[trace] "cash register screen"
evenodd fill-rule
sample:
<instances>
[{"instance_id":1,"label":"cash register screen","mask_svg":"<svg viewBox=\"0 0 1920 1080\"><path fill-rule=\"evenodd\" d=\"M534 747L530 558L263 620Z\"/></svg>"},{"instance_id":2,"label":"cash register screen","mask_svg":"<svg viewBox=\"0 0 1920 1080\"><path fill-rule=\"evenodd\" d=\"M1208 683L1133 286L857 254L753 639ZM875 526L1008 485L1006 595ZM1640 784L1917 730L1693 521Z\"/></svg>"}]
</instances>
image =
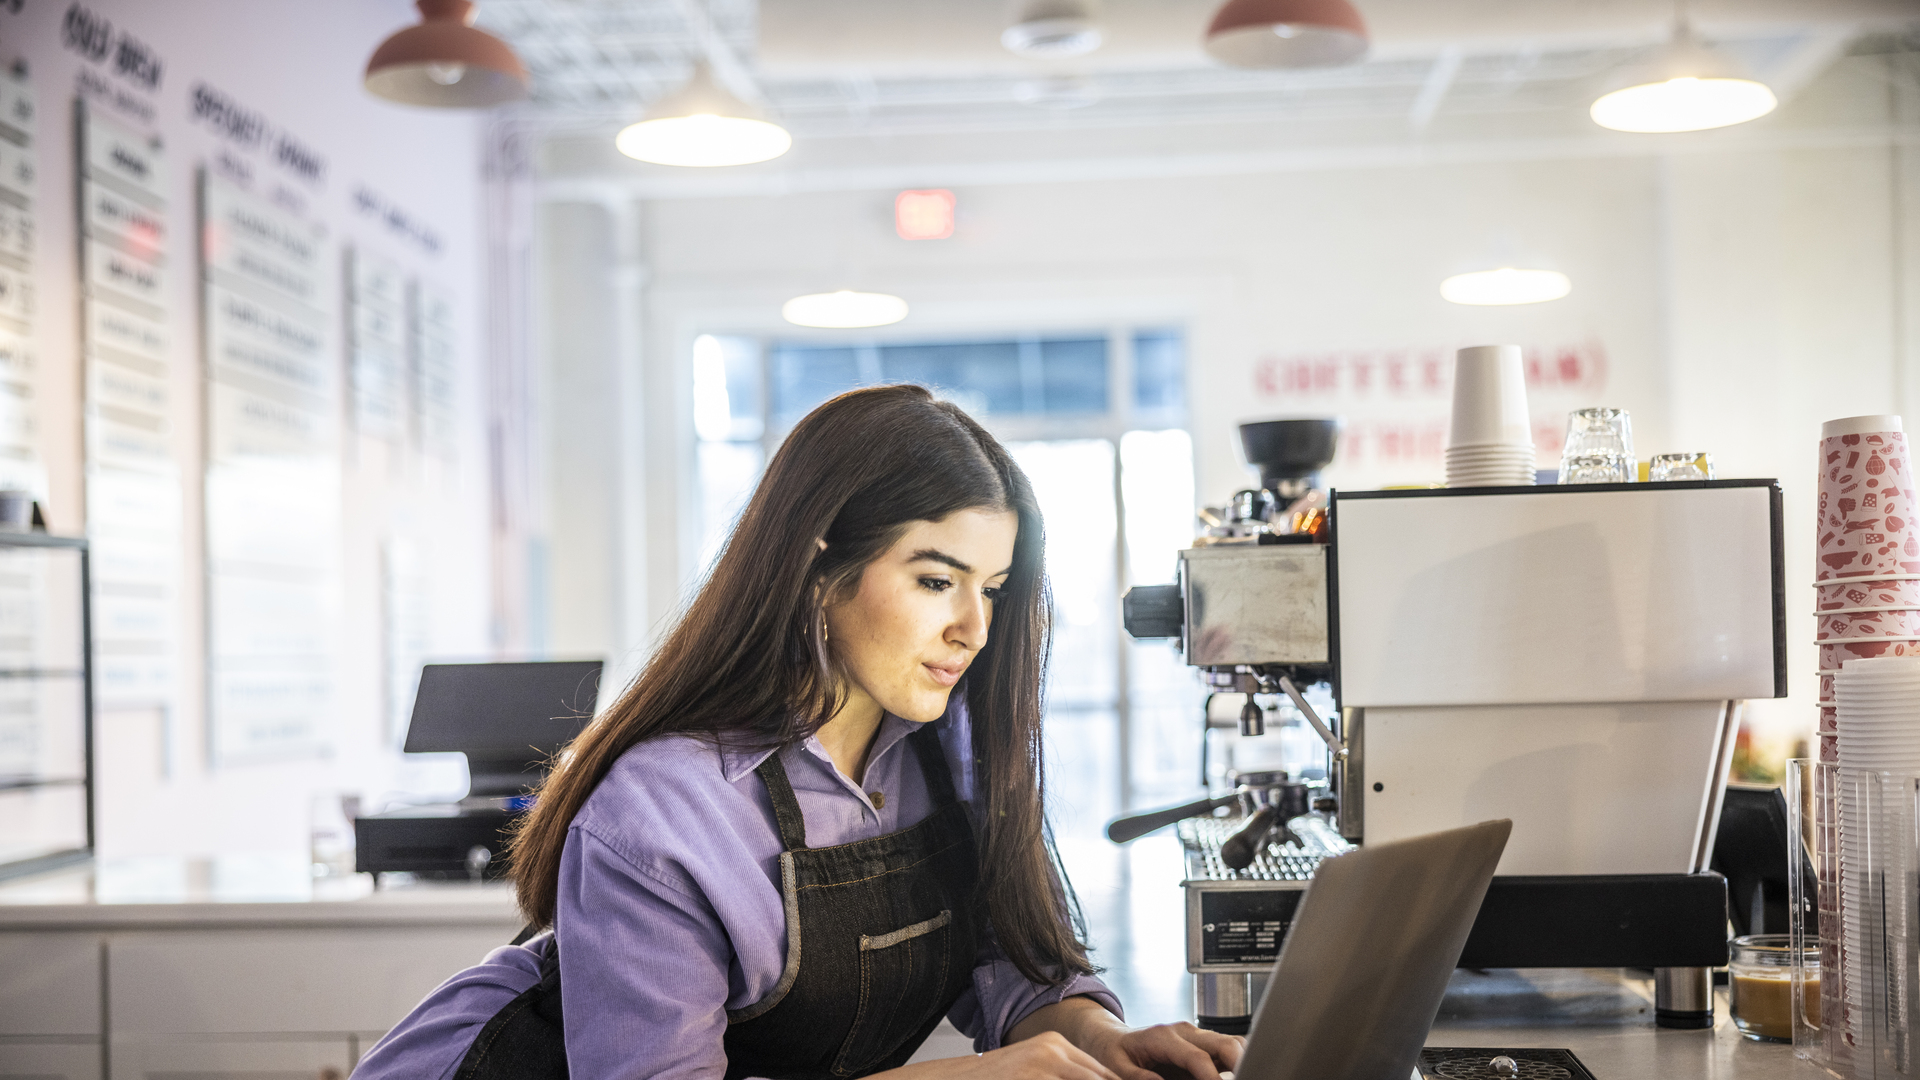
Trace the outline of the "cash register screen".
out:
<instances>
[{"instance_id":1,"label":"cash register screen","mask_svg":"<svg viewBox=\"0 0 1920 1080\"><path fill-rule=\"evenodd\" d=\"M602 662L591 661L424 665L404 746L406 752L516 752L532 748L546 755L558 750L579 733L594 713Z\"/></svg>"}]
</instances>

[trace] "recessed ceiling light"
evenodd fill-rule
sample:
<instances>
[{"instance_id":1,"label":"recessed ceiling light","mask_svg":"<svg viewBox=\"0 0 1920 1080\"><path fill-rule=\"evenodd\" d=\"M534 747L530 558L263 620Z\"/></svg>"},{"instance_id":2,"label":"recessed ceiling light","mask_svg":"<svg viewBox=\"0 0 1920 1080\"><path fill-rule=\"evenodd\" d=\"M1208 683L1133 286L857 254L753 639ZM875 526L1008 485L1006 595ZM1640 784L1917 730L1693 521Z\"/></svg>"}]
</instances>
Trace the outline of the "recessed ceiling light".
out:
<instances>
[{"instance_id":1,"label":"recessed ceiling light","mask_svg":"<svg viewBox=\"0 0 1920 1080\"><path fill-rule=\"evenodd\" d=\"M839 290L834 292L802 295L789 300L781 307L784 320L800 326L843 329L881 326L899 322L908 315L908 306L902 298L888 294Z\"/></svg>"},{"instance_id":2,"label":"recessed ceiling light","mask_svg":"<svg viewBox=\"0 0 1920 1080\"><path fill-rule=\"evenodd\" d=\"M1445 279L1440 286L1441 295L1447 300L1457 304L1482 306L1538 303L1562 298L1571 292L1571 281L1565 274L1550 270L1505 267L1496 269L1458 274Z\"/></svg>"},{"instance_id":3,"label":"recessed ceiling light","mask_svg":"<svg viewBox=\"0 0 1920 1080\"><path fill-rule=\"evenodd\" d=\"M1020 55L1038 58L1061 58L1082 55L1094 51L1102 43L1103 35L1095 19L1090 0L1028 0L1017 11L1014 22L1003 31L1000 40L1006 49Z\"/></svg>"}]
</instances>

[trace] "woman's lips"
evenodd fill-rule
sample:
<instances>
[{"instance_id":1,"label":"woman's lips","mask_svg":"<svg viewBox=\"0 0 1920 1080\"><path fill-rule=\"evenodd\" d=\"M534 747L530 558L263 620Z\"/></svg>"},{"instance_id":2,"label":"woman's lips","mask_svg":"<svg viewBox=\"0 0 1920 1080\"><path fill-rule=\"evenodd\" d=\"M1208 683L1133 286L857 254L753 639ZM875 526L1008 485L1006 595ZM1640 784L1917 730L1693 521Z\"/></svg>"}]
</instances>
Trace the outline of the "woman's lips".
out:
<instances>
[{"instance_id":1,"label":"woman's lips","mask_svg":"<svg viewBox=\"0 0 1920 1080\"><path fill-rule=\"evenodd\" d=\"M956 684L964 672L966 666L965 662L961 661L950 665L939 665L931 663L924 663L923 667L928 671L936 683L944 687L950 687Z\"/></svg>"}]
</instances>

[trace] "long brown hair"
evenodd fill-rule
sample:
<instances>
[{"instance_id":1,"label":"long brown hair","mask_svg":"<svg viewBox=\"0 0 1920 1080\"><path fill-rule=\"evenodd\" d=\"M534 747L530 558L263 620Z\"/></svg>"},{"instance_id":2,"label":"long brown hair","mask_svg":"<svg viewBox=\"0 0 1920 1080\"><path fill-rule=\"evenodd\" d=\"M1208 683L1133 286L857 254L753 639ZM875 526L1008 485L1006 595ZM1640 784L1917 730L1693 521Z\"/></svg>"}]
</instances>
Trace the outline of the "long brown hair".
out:
<instances>
[{"instance_id":1,"label":"long brown hair","mask_svg":"<svg viewBox=\"0 0 1920 1080\"><path fill-rule=\"evenodd\" d=\"M964 412L916 386L896 385L852 391L828 401L802 419L777 451L706 582L672 632L616 703L589 725L561 756L510 843L511 866L522 912L538 927L554 920L562 848L575 815L621 754L643 740L670 733L695 733L732 746L780 746L805 738L838 711L842 678L824 638L824 606L852 593L867 565L887 551L913 522L938 520L963 509L1013 510L1019 521L1012 568L994 607L990 636L962 683L971 715L981 890L999 944L1024 976L1051 984L1091 970L1072 895L1058 871L1045 823L1041 750L1041 694L1050 636L1041 515L1030 483L1005 449Z\"/></svg>"}]
</instances>

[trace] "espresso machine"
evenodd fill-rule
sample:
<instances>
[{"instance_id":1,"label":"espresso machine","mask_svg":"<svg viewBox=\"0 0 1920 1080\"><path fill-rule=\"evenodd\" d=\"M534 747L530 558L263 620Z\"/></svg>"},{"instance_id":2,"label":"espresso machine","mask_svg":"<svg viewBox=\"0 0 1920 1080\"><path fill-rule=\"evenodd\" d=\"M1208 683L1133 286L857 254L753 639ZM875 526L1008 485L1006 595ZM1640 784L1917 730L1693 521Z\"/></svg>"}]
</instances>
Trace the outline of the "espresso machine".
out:
<instances>
[{"instance_id":1,"label":"espresso machine","mask_svg":"<svg viewBox=\"0 0 1920 1080\"><path fill-rule=\"evenodd\" d=\"M1655 969L1656 1022L1665 1028L1712 1026L1711 968L1728 961L1726 880L1707 870L1743 702L1786 695L1781 493L1772 479L1665 483L1328 492L1322 524L1310 505L1263 530L1236 520L1181 554L1175 584L1134 588L1123 603L1128 630L1137 638L1173 638L1215 694L1243 694L1242 738L1264 730L1261 696L1280 695L1326 745L1326 782L1290 799L1303 813L1273 828L1256 815L1286 795L1286 778L1238 775L1234 790L1192 804L1114 821L1108 834L1118 842L1176 822L1186 857L1187 956L1202 1026L1242 1032L1316 865L1349 849L1505 816L1515 829L1460 961L1463 967L1630 967ZM1273 421L1241 427L1242 441L1264 484L1306 464L1263 457L1275 447L1325 439L1325 456L1306 476L1332 460L1331 421ZM1335 706L1323 717L1304 689L1323 682Z\"/></svg>"}]
</instances>

